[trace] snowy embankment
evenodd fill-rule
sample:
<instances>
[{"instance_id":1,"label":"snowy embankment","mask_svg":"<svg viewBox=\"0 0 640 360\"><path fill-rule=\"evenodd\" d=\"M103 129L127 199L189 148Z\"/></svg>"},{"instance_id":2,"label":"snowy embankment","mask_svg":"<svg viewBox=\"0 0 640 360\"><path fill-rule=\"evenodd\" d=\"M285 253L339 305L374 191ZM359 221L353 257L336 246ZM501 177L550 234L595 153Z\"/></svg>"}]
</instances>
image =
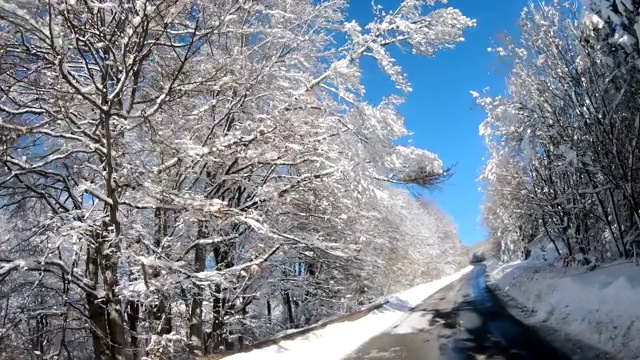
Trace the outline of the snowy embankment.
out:
<instances>
[{"instance_id":1,"label":"snowy embankment","mask_svg":"<svg viewBox=\"0 0 640 360\"><path fill-rule=\"evenodd\" d=\"M368 340L394 325L413 307L417 305L443 287L456 280L473 268L468 266L460 272L432 282L420 285L390 297L388 303L380 308L357 320L334 323L323 328L301 335L294 339L281 341L274 345L248 352L231 355L223 358L230 360L255 359L299 359L307 357L320 358L329 360L334 359L340 359L348 355Z\"/></svg>"},{"instance_id":2,"label":"snowy embankment","mask_svg":"<svg viewBox=\"0 0 640 360\"><path fill-rule=\"evenodd\" d=\"M561 268L545 262L525 261L505 265L490 274L494 284L532 313L524 320L534 326L541 325L549 327L572 338L614 354L621 359L640 359L640 276L640 268L629 262L622 262L606 265L591 271L581 268Z\"/></svg>"}]
</instances>

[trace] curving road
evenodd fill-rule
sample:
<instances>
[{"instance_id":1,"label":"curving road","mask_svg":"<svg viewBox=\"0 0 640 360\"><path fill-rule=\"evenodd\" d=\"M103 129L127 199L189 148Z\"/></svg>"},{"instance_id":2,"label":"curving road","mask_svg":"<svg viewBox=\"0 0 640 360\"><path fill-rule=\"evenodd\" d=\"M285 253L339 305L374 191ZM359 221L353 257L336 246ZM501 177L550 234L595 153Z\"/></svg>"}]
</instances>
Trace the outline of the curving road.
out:
<instances>
[{"instance_id":1,"label":"curving road","mask_svg":"<svg viewBox=\"0 0 640 360\"><path fill-rule=\"evenodd\" d=\"M485 266L481 264L475 266L473 270L457 281L445 287L413 309L399 322L390 329L367 342L345 359L378 359L433 360L502 359L525 360L543 359L548 360L565 360L570 358L553 347L534 331L512 316L493 292L487 287Z\"/></svg>"}]
</instances>

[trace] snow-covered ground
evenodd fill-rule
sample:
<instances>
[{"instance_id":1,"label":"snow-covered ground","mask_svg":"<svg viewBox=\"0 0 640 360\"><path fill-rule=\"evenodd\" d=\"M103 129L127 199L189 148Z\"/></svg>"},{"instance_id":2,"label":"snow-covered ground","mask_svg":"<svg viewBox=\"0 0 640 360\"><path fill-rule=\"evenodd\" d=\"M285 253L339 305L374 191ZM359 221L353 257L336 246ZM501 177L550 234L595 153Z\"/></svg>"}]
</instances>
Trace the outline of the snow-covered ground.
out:
<instances>
[{"instance_id":1,"label":"snow-covered ground","mask_svg":"<svg viewBox=\"0 0 640 360\"><path fill-rule=\"evenodd\" d=\"M348 355L368 340L394 325L407 313L410 308L417 305L434 293L448 284L456 280L473 268L468 266L460 272L432 282L420 285L390 297L386 305L357 320L332 324L294 339L282 341L275 345L245 353L236 354L223 358L228 360L261 359L269 359L274 358L279 360L309 358L340 359Z\"/></svg>"},{"instance_id":2,"label":"snow-covered ground","mask_svg":"<svg viewBox=\"0 0 640 360\"><path fill-rule=\"evenodd\" d=\"M524 307L531 311L531 315L524 320L532 325L545 325L582 342L616 355L621 359L640 359L640 268L629 262L620 262L606 265L591 271L579 267L573 268L562 268L538 259L508 264L492 272L491 277L495 285Z\"/></svg>"}]
</instances>

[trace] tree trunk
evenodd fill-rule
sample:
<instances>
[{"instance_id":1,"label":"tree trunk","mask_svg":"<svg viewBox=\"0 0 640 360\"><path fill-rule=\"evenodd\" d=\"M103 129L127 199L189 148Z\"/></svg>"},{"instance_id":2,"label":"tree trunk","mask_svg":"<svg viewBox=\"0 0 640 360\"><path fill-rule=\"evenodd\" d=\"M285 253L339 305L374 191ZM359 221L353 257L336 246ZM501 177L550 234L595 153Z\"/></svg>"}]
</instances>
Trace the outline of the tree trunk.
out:
<instances>
[{"instance_id":1,"label":"tree trunk","mask_svg":"<svg viewBox=\"0 0 640 360\"><path fill-rule=\"evenodd\" d=\"M193 289L191 306L189 318L189 344L191 353L195 355L204 355L204 344L202 320L203 287L194 283ZM203 246L199 245L195 247L194 272L201 272L205 270L206 256L205 250ZM198 233L198 239L206 238L207 234L206 224L199 224Z\"/></svg>"},{"instance_id":2,"label":"tree trunk","mask_svg":"<svg viewBox=\"0 0 640 360\"><path fill-rule=\"evenodd\" d=\"M111 358L114 360L123 360L131 358L127 354L129 347L125 335L124 317L116 293L118 284L117 275L117 268L118 264L117 257L110 254L117 253L119 249L110 248L105 251L101 252L103 260L102 264L103 272L104 292L105 296L104 301L106 305L107 319L107 324L109 332Z\"/></svg>"},{"instance_id":3,"label":"tree trunk","mask_svg":"<svg viewBox=\"0 0 640 360\"><path fill-rule=\"evenodd\" d=\"M150 309L152 323L154 327L153 331L160 336L168 334L172 332L171 309L167 304L168 300L165 294L162 294L157 304Z\"/></svg>"},{"instance_id":4,"label":"tree trunk","mask_svg":"<svg viewBox=\"0 0 640 360\"><path fill-rule=\"evenodd\" d=\"M288 290L283 293L283 300L287 313L287 317L289 324L289 328L294 328L295 326L295 321L293 312L293 308L290 294Z\"/></svg>"},{"instance_id":5,"label":"tree trunk","mask_svg":"<svg viewBox=\"0 0 640 360\"><path fill-rule=\"evenodd\" d=\"M224 309L222 295L222 289L219 284L214 285L212 312L213 316L211 332L212 352L216 351L223 346L224 342Z\"/></svg>"},{"instance_id":6,"label":"tree trunk","mask_svg":"<svg viewBox=\"0 0 640 360\"><path fill-rule=\"evenodd\" d=\"M118 282L117 275L118 271L120 248L117 238L119 234L119 223L116 221L105 221L103 224L103 233L99 236L95 252L91 257L96 257L91 266L99 265L96 268L100 270L102 274L103 290L104 298L99 299L100 313L96 312L96 316L102 317L106 323L104 327L103 339L105 348L100 351L106 351L110 355L109 359L116 360L125 360L131 358L128 355L129 345L126 339L126 334L124 322L124 317L117 294ZM115 218L115 212L112 205L109 213L111 220ZM95 276L95 280L97 284L97 272L92 270L91 276Z\"/></svg>"},{"instance_id":7,"label":"tree trunk","mask_svg":"<svg viewBox=\"0 0 640 360\"><path fill-rule=\"evenodd\" d=\"M149 323L151 326L150 333L155 335L162 336L171 333L172 329L172 325L171 310L167 296L162 289L158 289L157 301L155 304L151 304L148 310ZM155 225L154 234L154 245L157 250L169 257L171 255L166 253L166 249L164 245L164 240L168 233L168 214L166 210L162 208L156 208L154 212L154 221ZM152 279L157 279L160 275L159 269L154 268L151 273ZM170 355L163 349L159 351L165 358Z\"/></svg>"},{"instance_id":8,"label":"tree trunk","mask_svg":"<svg viewBox=\"0 0 640 360\"><path fill-rule=\"evenodd\" d=\"M611 237L611 239L616 248L621 258L623 254L616 239L616 234L613 229L613 225L609 218L608 212L604 204L603 200L598 192L595 193L596 200L601 213ZM594 189L597 185L588 171L585 172L590 184ZM613 201L611 205L614 205Z\"/></svg>"},{"instance_id":9,"label":"tree trunk","mask_svg":"<svg viewBox=\"0 0 640 360\"><path fill-rule=\"evenodd\" d=\"M212 331L211 335L212 339L213 352L217 350L221 347L228 349L229 345L228 335L225 331L225 316L227 313L227 307L229 304L228 293L223 293L221 285L215 285L213 293L213 314ZM231 249L224 245L217 244L213 248L213 253L216 263L216 270L221 271L229 268L233 266L232 260L230 257L230 251ZM238 231L238 229L233 229L234 231Z\"/></svg>"},{"instance_id":10,"label":"tree trunk","mask_svg":"<svg viewBox=\"0 0 640 360\"><path fill-rule=\"evenodd\" d=\"M269 298L267 298L266 301L267 319L269 325L272 325L272 309L271 302Z\"/></svg>"},{"instance_id":11,"label":"tree trunk","mask_svg":"<svg viewBox=\"0 0 640 360\"><path fill-rule=\"evenodd\" d=\"M87 291L86 296L89 318L91 322L89 329L91 333L93 342L94 354L95 359L104 360L110 360L110 355L108 333L105 308L99 303L100 299L93 293ZM90 287L95 293L97 290L98 275L99 273L98 258L94 249L88 249L87 252L85 269L86 277L91 283Z\"/></svg>"},{"instance_id":12,"label":"tree trunk","mask_svg":"<svg viewBox=\"0 0 640 360\"><path fill-rule=\"evenodd\" d=\"M129 328L130 334L130 343L131 349L132 359L135 360L139 359L139 354L138 329L138 325L140 317L140 303L134 300L128 302L128 308L127 317Z\"/></svg>"},{"instance_id":13,"label":"tree trunk","mask_svg":"<svg viewBox=\"0 0 640 360\"><path fill-rule=\"evenodd\" d=\"M104 290L104 304L106 305L107 325L109 332L110 350L112 359L117 360L130 359L124 324L124 317L117 294L118 282L117 272L121 253L120 243L121 225L118 217L119 209L119 198L115 179L116 171L115 146L113 136L111 132L111 121L112 117L111 110L101 112L100 117L102 128L102 139L104 143L105 150L101 160L104 173L104 194L109 200L104 209L107 219L102 222L102 232L98 244L97 254L102 274ZM102 73L101 82L104 90L101 94L101 104L105 106L114 105L113 109L122 109L122 104L117 99L115 104L110 104L108 91L109 87L109 82L119 78L119 69L109 64L106 71ZM106 24L106 14L102 11L100 21ZM104 60L107 64L110 59L106 56Z\"/></svg>"},{"instance_id":14,"label":"tree trunk","mask_svg":"<svg viewBox=\"0 0 640 360\"><path fill-rule=\"evenodd\" d=\"M240 330L238 338L238 348L241 349L244 347L244 337L241 330ZM245 306L244 305L241 311L243 321L245 318L246 320L247 311L247 307Z\"/></svg>"},{"instance_id":15,"label":"tree trunk","mask_svg":"<svg viewBox=\"0 0 640 360\"><path fill-rule=\"evenodd\" d=\"M613 214L614 218L614 222L617 230L620 243L620 247L616 241L616 246L619 252L621 258L627 258L627 252L624 246L625 246L620 222L614 198L611 189L608 189L608 193Z\"/></svg>"}]
</instances>

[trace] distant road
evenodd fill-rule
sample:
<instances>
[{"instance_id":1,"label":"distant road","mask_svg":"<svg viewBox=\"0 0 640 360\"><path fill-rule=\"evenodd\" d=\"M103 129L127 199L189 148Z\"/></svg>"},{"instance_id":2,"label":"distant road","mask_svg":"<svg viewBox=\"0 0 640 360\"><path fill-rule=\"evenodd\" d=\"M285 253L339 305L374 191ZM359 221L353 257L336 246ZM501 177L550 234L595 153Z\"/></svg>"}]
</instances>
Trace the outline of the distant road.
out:
<instances>
[{"instance_id":1,"label":"distant road","mask_svg":"<svg viewBox=\"0 0 640 360\"><path fill-rule=\"evenodd\" d=\"M440 290L410 312L398 323L390 329L367 342L345 359L379 359L432 360L442 359L453 360L481 359L546 360L567 360L571 358L554 348L532 329L513 317L505 308L501 302L486 285L486 273L484 265L477 265L471 272Z\"/></svg>"}]
</instances>

